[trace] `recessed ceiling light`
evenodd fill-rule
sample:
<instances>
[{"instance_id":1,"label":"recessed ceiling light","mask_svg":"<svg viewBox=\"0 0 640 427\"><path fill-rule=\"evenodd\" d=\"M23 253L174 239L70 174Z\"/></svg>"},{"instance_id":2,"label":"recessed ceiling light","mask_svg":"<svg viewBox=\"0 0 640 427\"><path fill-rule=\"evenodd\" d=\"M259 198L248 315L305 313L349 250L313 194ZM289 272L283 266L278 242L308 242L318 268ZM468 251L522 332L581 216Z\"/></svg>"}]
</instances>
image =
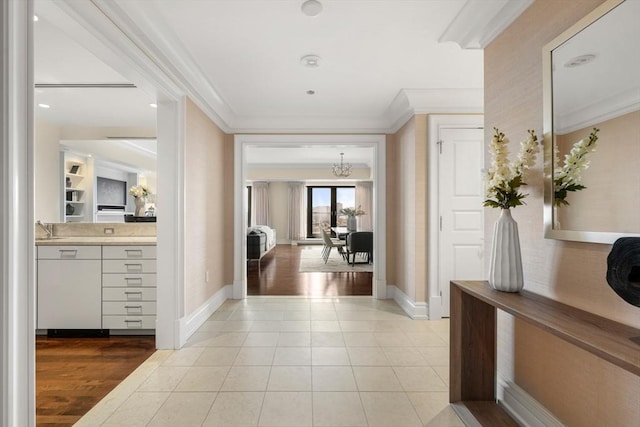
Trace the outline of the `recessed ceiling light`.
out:
<instances>
[{"instance_id":1,"label":"recessed ceiling light","mask_svg":"<svg viewBox=\"0 0 640 427\"><path fill-rule=\"evenodd\" d=\"M157 104L153 103L150 103L149 106L153 108L157 108Z\"/></svg>"},{"instance_id":2,"label":"recessed ceiling light","mask_svg":"<svg viewBox=\"0 0 640 427\"><path fill-rule=\"evenodd\" d=\"M320 57L316 55L311 54L303 56L300 60L301 64L307 67L314 68L318 67L320 64Z\"/></svg>"},{"instance_id":3,"label":"recessed ceiling light","mask_svg":"<svg viewBox=\"0 0 640 427\"><path fill-rule=\"evenodd\" d=\"M593 61L596 57L596 55L592 54L584 54L586 55L581 55L573 58L568 61L564 64L565 67L570 68L581 66Z\"/></svg>"},{"instance_id":4,"label":"recessed ceiling light","mask_svg":"<svg viewBox=\"0 0 640 427\"><path fill-rule=\"evenodd\" d=\"M39 17L36 15L33 16L33 21L36 22L40 21L39 20Z\"/></svg>"},{"instance_id":5,"label":"recessed ceiling light","mask_svg":"<svg viewBox=\"0 0 640 427\"><path fill-rule=\"evenodd\" d=\"M304 2L303 2L301 6L302 13L308 16L316 16L321 13L322 9L323 9L322 5L319 1L315 0L308 0Z\"/></svg>"},{"instance_id":6,"label":"recessed ceiling light","mask_svg":"<svg viewBox=\"0 0 640 427\"><path fill-rule=\"evenodd\" d=\"M308 90L307 89L306 94L310 95L314 95L315 93L315 91L313 90Z\"/></svg>"},{"instance_id":7,"label":"recessed ceiling light","mask_svg":"<svg viewBox=\"0 0 640 427\"><path fill-rule=\"evenodd\" d=\"M49 109L50 107L50 105L42 103L39 103L38 106L42 108Z\"/></svg>"}]
</instances>

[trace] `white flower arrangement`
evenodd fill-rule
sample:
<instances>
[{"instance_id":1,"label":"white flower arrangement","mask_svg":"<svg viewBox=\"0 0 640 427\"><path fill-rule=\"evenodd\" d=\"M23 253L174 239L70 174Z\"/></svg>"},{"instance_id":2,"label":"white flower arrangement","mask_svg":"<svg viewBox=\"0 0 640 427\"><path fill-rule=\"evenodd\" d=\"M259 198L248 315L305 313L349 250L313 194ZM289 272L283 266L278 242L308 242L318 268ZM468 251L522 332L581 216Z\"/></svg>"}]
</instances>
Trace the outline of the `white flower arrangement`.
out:
<instances>
[{"instance_id":1,"label":"white flower arrangement","mask_svg":"<svg viewBox=\"0 0 640 427\"><path fill-rule=\"evenodd\" d=\"M144 184L140 184L142 185L138 185L132 186L129 190L129 194L135 198L145 198L150 195L151 195L151 191L149 187Z\"/></svg>"},{"instance_id":2,"label":"white flower arrangement","mask_svg":"<svg viewBox=\"0 0 640 427\"><path fill-rule=\"evenodd\" d=\"M351 216L358 216L365 215L365 212L361 209L361 205L360 205L356 208L345 208L341 209L340 213L344 215Z\"/></svg>"},{"instance_id":3,"label":"white flower arrangement","mask_svg":"<svg viewBox=\"0 0 640 427\"><path fill-rule=\"evenodd\" d=\"M598 138L599 129L594 128L587 139L582 139L575 143L569 153L565 155L563 167L559 169L559 152L557 147L554 143L554 173L553 177L554 187L554 206L569 205L566 199L569 191L579 191L588 188L581 184L581 172L587 169L590 162L586 157L588 153L595 151Z\"/></svg>"},{"instance_id":4,"label":"white flower arrangement","mask_svg":"<svg viewBox=\"0 0 640 427\"><path fill-rule=\"evenodd\" d=\"M528 195L519 192L519 187L525 185L525 175L527 170L535 164L536 156L539 151L539 143L534 130L528 130L529 137L521 143L521 150L514 164L509 162L508 138L494 126L495 133L489 147L489 151L492 156L491 165L487 174L486 200L482 206L506 209L524 204L523 199Z\"/></svg>"}]
</instances>

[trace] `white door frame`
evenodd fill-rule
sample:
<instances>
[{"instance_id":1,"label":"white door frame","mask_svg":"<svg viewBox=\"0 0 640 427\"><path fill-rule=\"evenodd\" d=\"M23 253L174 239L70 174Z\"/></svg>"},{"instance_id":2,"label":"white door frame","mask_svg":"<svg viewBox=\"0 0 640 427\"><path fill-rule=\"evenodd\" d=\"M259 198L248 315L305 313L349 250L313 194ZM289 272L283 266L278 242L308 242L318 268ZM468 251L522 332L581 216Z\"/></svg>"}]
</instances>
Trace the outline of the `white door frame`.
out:
<instances>
[{"instance_id":1,"label":"white door frame","mask_svg":"<svg viewBox=\"0 0 640 427\"><path fill-rule=\"evenodd\" d=\"M386 269L386 135L247 135L239 134L234 136L234 237L234 274L233 299L244 299L247 295L246 264L246 238L247 220L246 216L247 208L243 194L246 183L246 155L247 147L254 145L266 146L273 145L281 146L322 145L349 145L368 146L374 148L373 188L374 230L374 264L372 293L374 298L383 299L387 298Z\"/></svg>"},{"instance_id":2,"label":"white door frame","mask_svg":"<svg viewBox=\"0 0 640 427\"><path fill-rule=\"evenodd\" d=\"M35 276L34 213L33 66L33 0L18 1L3 1L0 5L0 44L4 53L0 64L0 81L3 97L0 103L0 119L2 138L0 161L0 194L2 201L2 221L0 232L1 282L0 351L2 355L2 373L0 423L4 426L33 426L35 422Z\"/></svg>"},{"instance_id":3,"label":"white door frame","mask_svg":"<svg viewBox=\"0 0 640 427\"><path fill-rule=\"evenodd\" d=\"M3 200L0 233L0 250L2 291L0 295L0 317L2 369L0 424L10 426L35 426L35 288L34 175L33 0L3 1L0 5L0 42L4 53L0 67L0 81L3 97L0 107L0 119L2 126L2 155L0 159L0 194ZM90 2L72 2L78 9L66 9L73 13L74 25L82 21L112 54L126 56L136 64L136 71L142 71L164 95L159 95L159 166L169 170L164 179L160 178L162 199L167 208L158 224L158 264L163 273L158 275L158 302L157 347L162 348L177 348L179 341L176 325L181 314L181 297L184 284L183 215L183 168L184 134L183 130L184 104L183 97L172 81L116 27Z\"/></svg>"},{"instance_id":4,"label":"white door frame","mask_svg":"<svg viewBox=\"0 0 640 427\"><path fill-rule=\"evenodd\" d=\"M184 314L183 296L184 292L184 137L185 92L157 64L150 53L143 50L142 44L137 44L127 35L132 34L131 29L115 25L113 17L115 5L111 3L88 1L61 0L55 4L43 3L48 13L56 16L58 22L64 22L66 32L73 35L100 59L150 93L155 92L157 100L157 137L158 151L157 166L162 172L158 174L158 197L162 202L157 228L157 299L156 348L161 349L180 348L179 320Z\"/></svg>"},{"instance_id":5,"label":"white door frame","mask_svg":"<svg viewBox=\"0 0 640 427\"><path fill-rule=\"evenodd\" d=\"M439 222L440 211L439 206L439 145L441 129L463 129L484 127L484 115L429 115L428 132L428 200L429 204L428 213L428 233L429 237L428 258L428 307L430 320L442 319L442 302L440 285L438 280L440 263L439 252L440 229Z\"/></svg>"}]
</instances>

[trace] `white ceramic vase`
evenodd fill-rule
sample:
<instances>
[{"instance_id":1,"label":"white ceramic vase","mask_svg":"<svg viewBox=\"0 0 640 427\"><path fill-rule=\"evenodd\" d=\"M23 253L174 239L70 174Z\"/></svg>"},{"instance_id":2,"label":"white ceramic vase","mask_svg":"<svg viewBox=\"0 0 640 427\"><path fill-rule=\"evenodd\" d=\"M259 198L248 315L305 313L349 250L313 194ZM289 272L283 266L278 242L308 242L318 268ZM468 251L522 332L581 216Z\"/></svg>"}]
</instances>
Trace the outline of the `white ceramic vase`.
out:
<instances>
[{"instance_id":1,"label":"white ceramic vase","mask_svg":"<svg viewBox=\"0 0 640 427\"><path fill-rule=\"evenodd\" d=\"M356 231L357 229L357 220L356 216L348 216L347 221L347 230L351 232Z\"/></svg>"},{"instance_id":2,"label":"white ceramic vase","mask_svg":"<svg viewBox=\"0 0 640 427\"><path fill-rule=\"evenodd\" d=\"M133 214L137 217L145 216L145 199L141 197L136 197L134 198L135 206L135 214Z\"/></svg>"},{"instance_id":3,"label":"white ceramic vase","mask_svg":"<svg viewBox=\"0 0 640 427\"><path fill-rule=\"evenodd\" d=\"M489 282L493 288L499 291L510 292L519 292L524 286L523 278L522 261L520 247L518 229L517 223L512 217L509 209L502 209L500 216L494 226L490 264Z\"/></svg>"}]
</instances>

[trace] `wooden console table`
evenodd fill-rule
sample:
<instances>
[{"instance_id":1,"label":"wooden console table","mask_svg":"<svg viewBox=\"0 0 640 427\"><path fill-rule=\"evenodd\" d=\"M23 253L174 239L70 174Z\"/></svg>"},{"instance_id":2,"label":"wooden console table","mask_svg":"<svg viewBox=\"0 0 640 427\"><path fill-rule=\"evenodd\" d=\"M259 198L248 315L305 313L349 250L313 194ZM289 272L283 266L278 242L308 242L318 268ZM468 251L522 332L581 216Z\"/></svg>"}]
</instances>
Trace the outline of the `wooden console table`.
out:
<instances>
[{"instance_id":1,"label":"wooden console table","mask_svg":"<svg viewBox=\"0 0 640 427\"><path fill-rule=\"evenodd\" d=\"M452 281L450 287L450 402L461 417L472 415L480 425L501 426L518 426L496 403L496 310L500 309L541 329L577 346L640 377L640 330L581 310L524 290L519 293L509 293L494 291L486 281Z\"/></svg>"}]
</instances>

